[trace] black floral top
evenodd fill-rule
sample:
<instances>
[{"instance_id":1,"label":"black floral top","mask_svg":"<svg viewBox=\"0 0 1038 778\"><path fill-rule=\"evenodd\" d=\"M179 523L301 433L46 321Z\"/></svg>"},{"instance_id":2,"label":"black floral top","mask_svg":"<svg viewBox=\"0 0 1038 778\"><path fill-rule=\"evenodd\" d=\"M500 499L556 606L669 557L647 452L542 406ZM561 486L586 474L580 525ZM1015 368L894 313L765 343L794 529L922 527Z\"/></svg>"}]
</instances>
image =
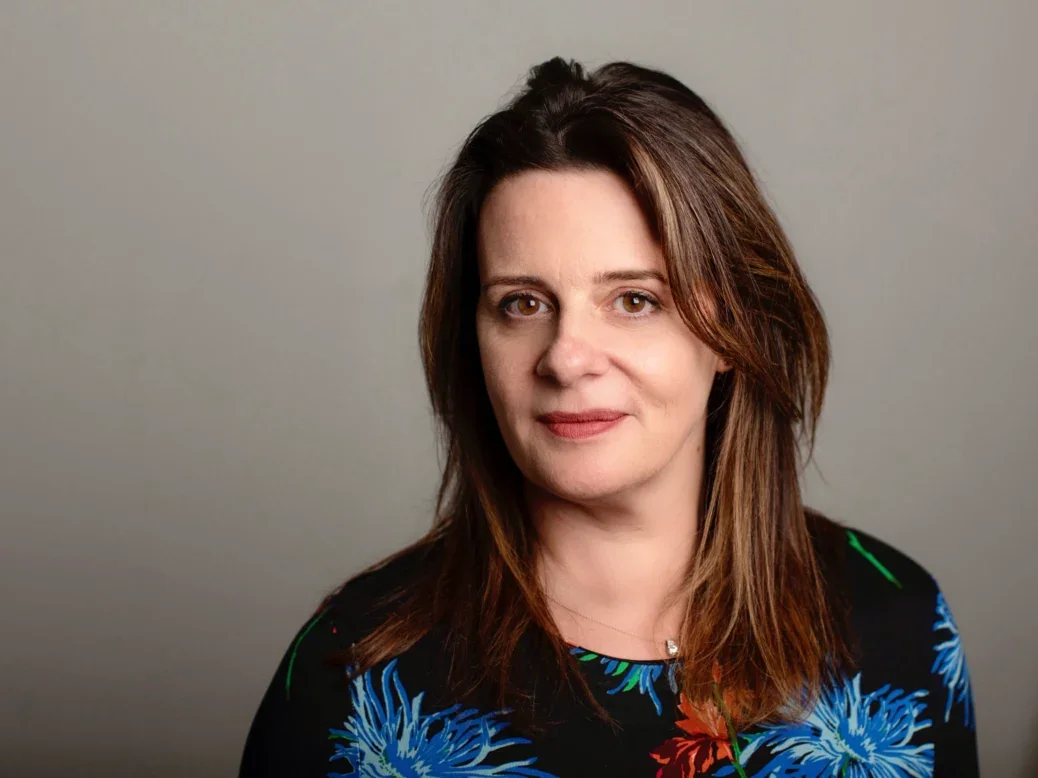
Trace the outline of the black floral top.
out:
<instances>
[{"instance_id":1,"label":"black floral top","mask_svg":"<svg viewBox=\"0 0 1038 778\"><path fill-rule=\"evenodd\" d=\"M374 625L359 626L356 616L371 599L398 584L409 568L406 556L352 582L314 615L292 640L257 711L244 748L239 778L286 776L367 776L382 778L451 778L455 776L518 778L737 776L741 778L901 778L971 778L978 775L975 723L970 680L962 643L949 606L933 577L912 559L866 532L847 529L846 575L852 604L851 619L859 643L857 672L827 689L806 720L794 724L764 725L732 737L716 708L696 707L676 691L677 660L637 661L602 655L575 645L571 648L597 697L622 727L619 733L582 711L535 739L519 736L509 722L509 711L485 704L436 700L437 679L444 677L444 663L433 633L406 652L345 683L343 668L324 661Z\"/></svg>"}]
</instances>

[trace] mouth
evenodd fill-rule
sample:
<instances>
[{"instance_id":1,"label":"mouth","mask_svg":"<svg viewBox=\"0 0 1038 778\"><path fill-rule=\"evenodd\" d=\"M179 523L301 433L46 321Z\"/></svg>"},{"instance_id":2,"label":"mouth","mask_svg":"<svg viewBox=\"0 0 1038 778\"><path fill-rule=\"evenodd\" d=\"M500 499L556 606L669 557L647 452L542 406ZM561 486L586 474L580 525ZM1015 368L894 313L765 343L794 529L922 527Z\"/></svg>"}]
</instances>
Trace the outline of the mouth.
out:
<instances>
[{"instance_id":1,"label":"mouth","mask_svg":"<svg viewBox=\"0 0 1038 778\"><path fill-rule=\"evenodd\" d=\"M598 435L618 425L628 414L622 412L606 409L594 409L575 413L565 412L554 412L541 415L537 418L548 430L558 437L571 439L586 438Z\"/></svg>"}]
</instances>

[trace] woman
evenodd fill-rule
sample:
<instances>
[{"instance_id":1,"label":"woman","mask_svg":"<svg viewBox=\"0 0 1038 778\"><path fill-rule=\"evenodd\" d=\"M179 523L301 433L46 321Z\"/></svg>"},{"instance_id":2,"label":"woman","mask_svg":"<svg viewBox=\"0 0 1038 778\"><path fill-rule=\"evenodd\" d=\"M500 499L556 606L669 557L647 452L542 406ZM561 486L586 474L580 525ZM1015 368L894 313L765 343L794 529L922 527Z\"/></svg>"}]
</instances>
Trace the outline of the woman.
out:
<instances>
[{"instance_id":1,"label":"woman","mask_svg":"<svg viewBox=\"0 0 1038 778\"><path fill-rule=\"evenodd\" d=\"M356 576L327 598L292 641L256 714L243 754L240 776L333 775L398 776L968 776L978 774L970 681L955 624L934 578L916 562L873 536L841 525L802 505L798 474L811 455L831 358L823 315L730 133L698 95L664 73L617 61L588 73L558 57L532 69L525 91L473 130L441 184L421 324L422 354L433 407L443 427L446 455L435 524L425 538Z\"/></svg>"}]
</instances>

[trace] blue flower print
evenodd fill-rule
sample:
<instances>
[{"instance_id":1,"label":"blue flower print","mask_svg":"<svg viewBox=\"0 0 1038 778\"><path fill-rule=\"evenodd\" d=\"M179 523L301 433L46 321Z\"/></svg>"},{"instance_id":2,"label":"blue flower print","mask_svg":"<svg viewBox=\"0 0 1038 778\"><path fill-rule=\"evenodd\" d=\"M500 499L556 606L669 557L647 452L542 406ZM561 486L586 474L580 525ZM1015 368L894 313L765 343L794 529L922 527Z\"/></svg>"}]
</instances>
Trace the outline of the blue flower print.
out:
<instances>
[{"instance_id":1,"label":"blue flower print","mask_svg":"<svg viewBox=\"0 0 1038 778\"><path fill-rule=\"evenodd\" d=\"M972 718L972 698L968 668L958 629L951 612L942 593L938 592L936 610L938 618L934 625L934 632L944 631L950 635L935 645L936 656L931 671L939 676L948 693L944 716L944 720L948 723L953 703L963 702L965 726L972 729L974 725Z\"/></svg>"},{"instance_id":2,"label":"blue flower print","mask_svg":"<svg viewBox=\"0 0 1038 778\"><path fill-rule=\"evenodd\" d=\"M661 676L666 665L661 661L629 662L606 656L578 647L573 647L570 653L578 657L580 662L591 662L597 658L604 667L606 675L620 678L619 683L613 688L608 690L607 694L613 694L630 691L636 688L640 693L649 695L657 714L662 716L663 708L654 684ZM678 662L671 662L667 668L667 678L671 691L677 693L677 676Z\"/></svg>"},{"instance_id":3,"label":"blue flower print","mask_svg":"<svg viewBox=\"0 0 1038 778\"><path fill-rule=\"evenodd\" d=\"M926 694L925 689L907 693L886 685L866 695L861 692L861 673L852 680L825 690L809 716L799 723L766 726L763 732L752 736L740 755L740 763L745 766L756 751L765 746L770 747L770 761L755 774L756 778L777 778L781 776L801 778L929 778L933 771L933 743L912 744L913 736L930 725L932 721L918 718L927 704L921 700ZM729 764L717 772L719 776L733 774L734 768Z\"/></svg>"},{"instance_id":4,"label":"blue flower print","mask_svg":"<svg viewBox=\"0 0 1038 778\"><path fill-rule=\"evenodd\" d=\"M494 776L498 778L554 778L551 774L530 767L537 757L500 764L483 764L491 753L512 745L531 742L521 737L495 738L508 724L494 720L495 715L509 713L507 709L482 715L474 708L463 709L459 703L437 712L423 714L420 709L424 691L411 699L403 687L396 670L397 659L393 659L384 668L381 678L381 694L375 689L370 670L351 681L352 712L342 729L330 729L329 740L337 741L330 762L344 760L352 769L350 773L328 773L328 777L365 776L369 778L442 778Z\"/></svg>"}]
</instances>

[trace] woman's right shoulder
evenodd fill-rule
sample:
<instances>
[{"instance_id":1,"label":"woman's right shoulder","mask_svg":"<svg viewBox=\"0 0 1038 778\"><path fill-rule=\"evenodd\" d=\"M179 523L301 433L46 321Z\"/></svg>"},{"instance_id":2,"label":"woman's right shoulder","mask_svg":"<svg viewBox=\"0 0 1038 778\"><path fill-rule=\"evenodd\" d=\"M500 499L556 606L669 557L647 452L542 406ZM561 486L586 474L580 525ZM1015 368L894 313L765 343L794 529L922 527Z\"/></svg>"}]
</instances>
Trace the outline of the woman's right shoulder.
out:
<instances>
[{"instance_id":1,"label":"woman's right shoulder","mask_svg":"<svg viewBox=\"0 0 1038 778\"><path fill-rule=\"evenodd\" d=\"M323 774L329 757L326 753L329 727L341 725L343 716L352 704L352 693L344 670L350 645L377 627L388 614L398 593L407 589L428 566L431 548L426 544L414 544L398 551L353 575L335 588L300 622L286 647L256 711L246 739L239 776L260 777L305 774Z\"/></svg>"},{"instance_id":2,"label":"woman's right shoulder","mask_svg":"<svg viewBox=\"0 0 1038 778\"><path fill-rule=\"evenodd\" d=\"M438 550L436 542L419 541L398 550L352 575L327 594L309 618L330 617L344 629L343 640L347 643L358 640L385 620L404 594L417 584L428 571Z\"/></svg>"}]
</instances>

